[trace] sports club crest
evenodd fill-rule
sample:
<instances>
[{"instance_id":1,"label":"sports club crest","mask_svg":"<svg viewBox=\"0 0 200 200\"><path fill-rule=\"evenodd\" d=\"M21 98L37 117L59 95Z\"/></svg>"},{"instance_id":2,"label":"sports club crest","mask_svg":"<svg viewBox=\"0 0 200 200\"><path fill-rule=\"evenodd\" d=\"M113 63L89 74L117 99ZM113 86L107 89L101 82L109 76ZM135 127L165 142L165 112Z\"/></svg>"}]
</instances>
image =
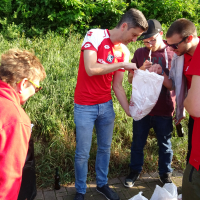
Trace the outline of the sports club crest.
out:
<instances>
[{"instance_id":1,"label":"sports club crest","mask_svg":"<svg viewBox=\"0 0 200 200\"><path fill-rule=\"evenodd\" d=\"M107 61L111 63L112 63L112 62L114 58L114 56L110 54L108 54Z\"/></svg>"}]
</instances>

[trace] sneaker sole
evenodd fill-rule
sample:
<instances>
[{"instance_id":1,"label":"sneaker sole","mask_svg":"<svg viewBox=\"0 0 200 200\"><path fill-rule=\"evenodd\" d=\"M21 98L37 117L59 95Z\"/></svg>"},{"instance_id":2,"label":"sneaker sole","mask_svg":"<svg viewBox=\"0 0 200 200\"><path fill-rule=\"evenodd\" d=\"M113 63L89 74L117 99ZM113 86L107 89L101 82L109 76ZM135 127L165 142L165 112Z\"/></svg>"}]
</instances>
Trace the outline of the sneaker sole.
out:
<instances>
[{"instance_id":1,"label":"sneaker sole","mask_svg":"<svg viewBox=\"0 0 200 200\"><path fill-rule=\"evenodd\" d=\"M159 176L159 178L160 182L164 185L165 184L160 178ZM172 183L172 182L171 181L171 183Z\"/></svg>"},{"instance_id":2,"label":"sneaker sole","mask_svg":"<svg viewBox=\"0 0 200 200\"><path fill-rule=\"evenodd\" d=\"M133 187L135 182L131 185L126 185L124 182L124 186L128 188L129 188ZM136 180L138 179L140 175L139 174Z\"/></svg>"},{"instance_id":3,"label":"sneaker sole","mask_svg":"<svg viewBox=\"0 0 200 200\"><path fill-rule=\"evenodd\" d=\"M124 182L124 186L128 188L130 188L134 186L134 182L132 185L126 185Z\"/></svg>"},{"instance_id":4,"label":"sneaker sole","mask_svg":"<svg viewBox=\"0 0 200 200\"><path fill-rule=\"evenodd\" d=\"M105 196L106 198L106 199L110 200L110 198L109 198L103 193L96 188L97 192L98 192ZM120 200L119 198L118 200Z\"/></svg>"}]
</instances>

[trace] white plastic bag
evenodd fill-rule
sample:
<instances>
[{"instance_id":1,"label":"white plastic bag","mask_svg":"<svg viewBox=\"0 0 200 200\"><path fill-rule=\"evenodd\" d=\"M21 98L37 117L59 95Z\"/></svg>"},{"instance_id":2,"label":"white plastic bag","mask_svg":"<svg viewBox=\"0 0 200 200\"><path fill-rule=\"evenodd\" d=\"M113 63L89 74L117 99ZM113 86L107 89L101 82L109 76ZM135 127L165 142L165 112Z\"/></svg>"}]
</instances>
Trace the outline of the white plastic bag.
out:
<instances>
[{"instance_id":1,"label":"white plastic bag","mask_svg":"<svg viewBox=\"0 0 200 200\"><path fill-rule=\"evenodd\" d=\"M182 194L179 194L178 199L178 200L182 200Z\"/></svg>"},{"instance_id":2,"label":"white plastic bag","mask_svg":"<svg viewBox=\"0 0 200 200\"><path fill-rule=\"evenodd\" d=\"M150 200L177 200L178 195L177 192L177 188L175 184L171 183L167 183L162 187L161 187L157 185L156 186L156 187L152 196Z\"/></svg>"},{"instance_id":3,"label":"white plastic bag","mask_svg":"<svg viewBox=\"0 0 200 200\"><path fill-rule=\"evenodd\" d=\"M136 195L130 199L128 200L149 200L143 196L142 197L142 192L138 192L140 193Z\"/></svg>"},{"instance_id":4,"label":"white plastic bag","mask_svg":"<svg viewBox=\"0 0 200 200\"><path fill-rule=\"evenodd\" d=\"M160 94L160 93L164 79L164 77L157 74L153 72L150 72L147 70L144 71L139 69L134 71L134 73L132 83L132 93L129 108L130 113L133 119L137 121L141 119L147 115L152 110L156 103Z\"/></svg>"}]
</instances>

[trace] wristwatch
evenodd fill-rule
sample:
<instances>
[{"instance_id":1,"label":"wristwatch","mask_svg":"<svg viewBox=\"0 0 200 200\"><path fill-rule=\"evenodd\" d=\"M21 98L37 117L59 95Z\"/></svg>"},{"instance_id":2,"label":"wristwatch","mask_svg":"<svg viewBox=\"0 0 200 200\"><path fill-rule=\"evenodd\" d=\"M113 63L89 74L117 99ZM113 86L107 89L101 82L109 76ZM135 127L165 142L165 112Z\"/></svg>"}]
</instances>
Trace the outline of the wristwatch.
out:
<instances>
[{"instance_id":1,"label":"wristwatch","mask_svg":"<svg viewBox=\"0 0 200 200\"><path fill-rule=\"evenodd\" d=\"M158 75L163 75L164 74L164 70L162 68L162 70L161 74Z\"/></svg>"}]
</instances>

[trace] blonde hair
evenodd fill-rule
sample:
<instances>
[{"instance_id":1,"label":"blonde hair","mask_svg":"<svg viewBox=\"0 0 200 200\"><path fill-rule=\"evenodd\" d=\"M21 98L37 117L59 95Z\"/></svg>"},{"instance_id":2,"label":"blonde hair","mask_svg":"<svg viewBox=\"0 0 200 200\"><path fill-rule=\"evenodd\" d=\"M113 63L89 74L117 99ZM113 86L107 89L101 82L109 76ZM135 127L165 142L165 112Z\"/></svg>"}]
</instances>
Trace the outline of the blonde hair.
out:
<instances>
[{"instance_id":1,"label":"blonde hair","mask_svg":"<svg viewBox=\"0 0 200 200\"><path fill-rule=\"evenodd\" d=\"M26 50L13 49L9 49L6 53L2 54L1 58L0 73L0 79L5 82L9 84L13 87L17 82L24 78L28 78L30 80L34 80L38 79L40 81L44 80L46 76L46 74L43 66L38 58L33 53Z\"/></svg>"}]
</instances>

